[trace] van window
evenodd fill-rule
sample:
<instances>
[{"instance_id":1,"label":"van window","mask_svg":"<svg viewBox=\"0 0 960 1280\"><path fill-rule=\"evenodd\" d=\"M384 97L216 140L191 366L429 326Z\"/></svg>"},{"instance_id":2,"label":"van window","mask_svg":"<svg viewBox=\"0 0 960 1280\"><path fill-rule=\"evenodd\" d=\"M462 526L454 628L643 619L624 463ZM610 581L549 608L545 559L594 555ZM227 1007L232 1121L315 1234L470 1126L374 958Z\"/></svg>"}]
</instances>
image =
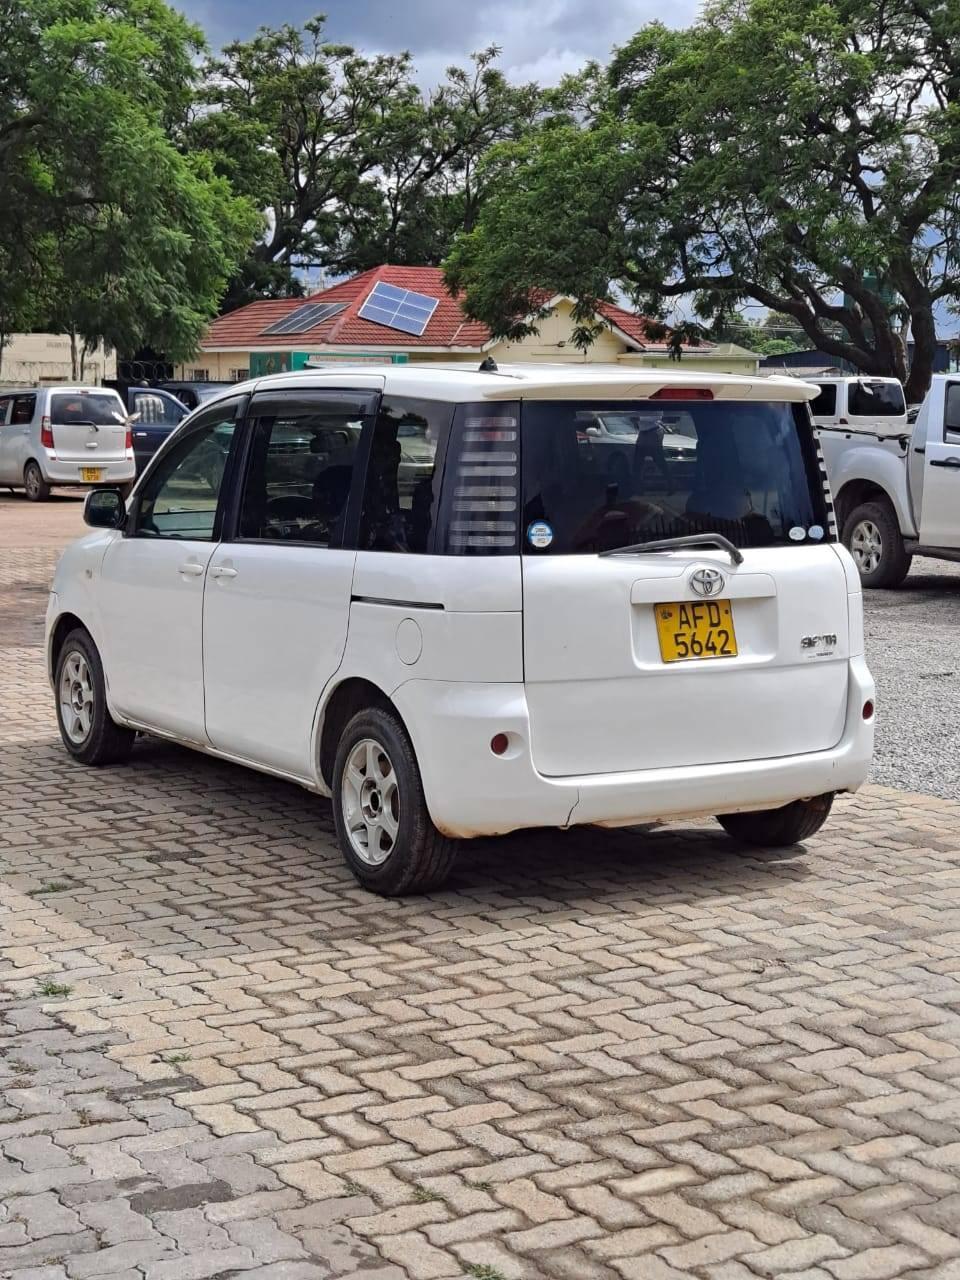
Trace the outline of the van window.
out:
<instances>
[{"instance_id":1,"label":"van window","mask_svg":"<svg viewBox=\"0 0 960 1280\"><path fill-rule=\"evenodd\" d=\"M477 404L460 404L456 408L445 461L435 550L440 554L475 555L517 554L519 541L520 433L520 404L515 402L499 403L482 402ZM578 432L585 440L584 420L567 416L567 426L576 438Z\"/></svg>"},{"instance_id":2,"label":"van window","mask_svg":"<svg viewBox=\"0 0 960 1280\"><path fill-rule=\"evenodd\" d=\"M424 553L431 549L437 502L437 461L441 444L445 442L453 410L449 403L392 397L383 399L374 430L364 489L358 547L362 550L399 551Z\"/></svg>"},{"instance_id":3,"label":"van window","mask_svg":"<svg viewBox=\"0 0 960 1280\"><path fill-rule=\"evenodd\" d=\"M50 405L50 415L53 425L115 425L126 420L126 411L118 395L114 392L79 392L52 394Z\"/></svg>"},{"instance_id":4,"label":"van window","mask_svg":"<svg viewBox=\"0 0 960 1280\"><path fill-rule=\"evenodd\" d=\"M617 406L635 410L642 428L625 451L618 440L588 436L581 430L584 412L597 412L598 405L581 402L524 402L522 409L522 552L529 554L592 553L663 538L709 532L721 533L739 547L799 546L812 528L815 542L828 539L828 518L815 457L813 439L806 415L783 403L694 402L677 405L664 400L653 414L650 402Z\"/></svg>"},{"instance_id":5,"label":"van window","mask_svg":"<svg viewBox=\"0 0 960 1280\"><path fill-rule=\"evenodd\" d=\"M247 476L240 509L239 536L246 539L339 546L342 542L359 443L364 421L363 401L349 396L311 397L305 395L284 405L275 402L265 410L258 410L251 439Z\"/></svg>"},{"instance_id":6,"label":"van window","mask_svg":"<svg viewBox=\"0 0 960 1280\"><path fill-rule=\"evenodd\" d=\"M837 384L817 384L821 387L819 393L810 403L810 410L813 416L830 417L835 416L837 411Z\"/></svg>"},{"instance_id":7,"label":"van window","mask_svg":"<svg viewBox=\"0 0 960 1280\"><path fill-rule=\"evenodd\" d=\"M136 520L137 536L208 541L213 539L221 487L234 436L239 403L235 401L218 407L196 423L194 429L161 455L156 465L147 476L139 497Z\"/></svg>"},{"instance_id":8,"label":"van window","mask_svg":"<svg viewBox=\"0 0 960 1280\"><path fill-rule=\"evenodd\" d=\"M902 415L907 411L902 386L898 383L861 381L849 383L848 394L848 411L851 416L877 417Z\"/></svg>"}]
</instances>

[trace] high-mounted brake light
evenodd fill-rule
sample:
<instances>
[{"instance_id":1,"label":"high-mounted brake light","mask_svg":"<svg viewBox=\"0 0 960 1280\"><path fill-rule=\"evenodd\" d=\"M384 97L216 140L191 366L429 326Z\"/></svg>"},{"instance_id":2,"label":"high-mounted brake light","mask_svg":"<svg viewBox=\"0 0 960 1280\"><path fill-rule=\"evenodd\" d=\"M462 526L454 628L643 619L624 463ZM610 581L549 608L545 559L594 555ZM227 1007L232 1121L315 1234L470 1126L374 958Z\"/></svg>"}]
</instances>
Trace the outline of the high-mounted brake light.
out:
<instances>
[{"instance_id":1,"label":"high-mounted brake light","mask_svg":"<svg viewBox=\"0 0 960 1280\"><path fill-rule=\"evenodd\" d=\"M649 398L659 400L684 400L688 401L699 400L714 400L714 393L708 388L687 388L663 387L652 394Z\"/></svg>"},{"instance_id":2,"label":"high-mounted brake light","mask_svg":"<svg viewBox=\"0 0 960 1280\"><path fill-rule=\"evenodd\" d=\"M41 421L41 426L40 441L43 448L53 450L55 446L50 417L45 415Z\"/></svg>"}]
</instances>

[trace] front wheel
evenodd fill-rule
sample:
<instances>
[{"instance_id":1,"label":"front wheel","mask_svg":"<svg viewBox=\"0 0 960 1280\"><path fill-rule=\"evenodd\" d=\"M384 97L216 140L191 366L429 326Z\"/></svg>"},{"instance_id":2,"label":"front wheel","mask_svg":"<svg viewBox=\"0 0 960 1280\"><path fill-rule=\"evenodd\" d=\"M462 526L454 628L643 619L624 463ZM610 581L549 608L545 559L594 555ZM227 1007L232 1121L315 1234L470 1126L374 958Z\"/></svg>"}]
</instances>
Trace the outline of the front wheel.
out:
<instances>
[{"instance_id":1,"label":"front wheel","mask_svg":"<svg viewBox=\"0 0 960 1280\"><path fill-rule=\"evenodd\" d=\"M717 820L730 836L749 845L765 847L787 847L809 838L821 828L830 814L833 800L833 792L807 799L799 799L779 808L759 811L718 815Z\"/></svg>"},{"instance_id":2,"label":"front wheel","mask_svg":"<svg viewBox=\"0 0 960 1280\"><path fill-rule=\"evenodd\" d=\"M51 485L45 481L39 466L35 461L31 460L26 465L24 469L24 486L27 499L34 502L47 500L50 496L51 490Z\"/></svg>"},{"instance_id":3,"label":"front wheel","mask_svg":"<svg viewBox=\"0 0 960 1280\"><path fill-rule=\"evenodd\" d=\"M360 711L349 721L339 743L333 774L332 795L336 833L345 861L362 886L384 896L400 896L436 889L446 880L455 857L456 843L436 830L427 811L419 769L410 740L398 718L388 710L375 707Z\"/></svg>"},{"instance_id":4,"label":"front wheel","mask_svg":"<svg viewBox=\"0 0 960 1280\"><path fill-rule=\"evenodd\" d=\"M71 631L65 639L58 657L55 670L56 710L61 737L68 752L81 763L93 766L99 766L121 762L127 758L132 748L135 736L134 732L116 724L111 717L107 707L103 669L98 650L89 634L80 628Z\"/></svg>"},{"instance_id":5,"label":"front wheel","mask_svg":"<svg viewBox=\"0 0 960 1280\"><path fill-rule=\"evenodd\" d=\"M861 504L853 509L844 522L842 540L854 559L864 588L892 588L900 585L909 571L912 557L905 549L896 514L891 504L883 498Z\"/></svg>"}]
</instances>

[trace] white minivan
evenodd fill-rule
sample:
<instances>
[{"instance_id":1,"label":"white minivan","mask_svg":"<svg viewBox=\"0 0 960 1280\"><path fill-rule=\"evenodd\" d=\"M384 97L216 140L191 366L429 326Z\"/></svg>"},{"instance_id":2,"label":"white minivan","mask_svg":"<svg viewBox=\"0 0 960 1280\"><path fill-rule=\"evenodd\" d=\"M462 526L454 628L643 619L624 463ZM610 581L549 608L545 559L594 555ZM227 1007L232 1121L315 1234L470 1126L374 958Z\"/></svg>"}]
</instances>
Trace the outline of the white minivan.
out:
<instances>
[{"instance_id":1,"label":"white minivan","mask_svg":"<svg viewBox=\"0 0 960 1280\"><path fill-rule=\"evenodd\" d=\"M48 660L63 743L74 758L93 766L123 760L139 730L283 777L332 799L340 849L360 883L384 895L435 888L448 874L459 839L535 827L624 826L661 818L715 815L730 834L747 844L794 844L822 826L836 792L855 790L866 778L872 755L875 690L863 656L861 588L853 561L838 541L806 403L817 389L795 380L667 371L519 365L491 371L430 367L348 368L283 375L237 386L191 414L162 447L125 505L119 492L96 491L85 502L90 533L66 549L56 572L47 617ZM696 451L667 485L642 448L627 476L611 479L603 446L582 430L584 417L611 409L681 415Z\"/></svg>"}]
</instances>

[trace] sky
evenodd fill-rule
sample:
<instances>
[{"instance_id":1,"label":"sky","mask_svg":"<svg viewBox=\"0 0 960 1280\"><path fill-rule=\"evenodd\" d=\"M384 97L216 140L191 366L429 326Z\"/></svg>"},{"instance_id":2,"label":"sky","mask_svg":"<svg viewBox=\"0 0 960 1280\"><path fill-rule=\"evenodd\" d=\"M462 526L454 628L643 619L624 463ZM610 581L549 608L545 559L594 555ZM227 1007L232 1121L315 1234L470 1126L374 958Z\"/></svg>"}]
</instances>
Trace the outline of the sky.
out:
<instances>
[{"instance_id":1,"label":"sky","mask_svg":"<svg viewBox=\"0 0 960 1280\"><path fill-rule=\"evenodd\" d=\"M318 12L326 13L329 39L354 45L364 53L411 51L414 56L419 81L426 87L437 83L450 63L464 63L470 53L496 43L503 51L500 65L512 80L555 84L564 74L578 70L588 59L606 60L613 46L624 43L636 30L656 17L678 26L691 23L699 7L698 0L676 0L668 7L654 0L487 0L482 5L472 0L325 0L290 0L274 9L254 0L172 0L206 32L209 43L217 49L233 38L249 38L260 24L278 26L285 22L298 24Z\"/></svg>"}]
</instances>

